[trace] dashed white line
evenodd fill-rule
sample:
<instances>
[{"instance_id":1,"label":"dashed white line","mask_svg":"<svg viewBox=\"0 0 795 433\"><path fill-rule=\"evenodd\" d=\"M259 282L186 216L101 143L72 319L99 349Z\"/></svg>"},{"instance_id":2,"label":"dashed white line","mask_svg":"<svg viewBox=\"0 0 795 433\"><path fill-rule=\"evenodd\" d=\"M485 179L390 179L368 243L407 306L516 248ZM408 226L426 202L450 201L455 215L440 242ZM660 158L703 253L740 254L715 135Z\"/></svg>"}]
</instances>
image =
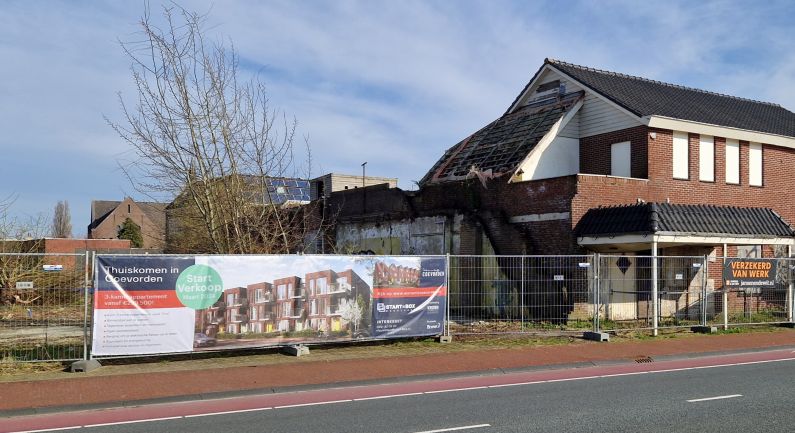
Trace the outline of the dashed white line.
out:
<instances>
[{"instance_id":1,"label":"dashed white line","mask_svg":"<svg viewBox=\"0 0 795 433\"><path fill-rule=\"evenodd\" d=\"M477 425L473 425L457 427L448 428L432 430L417 432L415 433L438 433L445 432L456 431L479 428L490 427L490 424L479 424Z\"/></svg>"},{"instance_id":2,"label":"dashed white line","mask_svg":"<svg viewBox=\"0 0 795 433\"><path fill-rule=\"evenodd\" d=\"M727 395L704 398L694 399L687 400L687 402L693 403L696 402L700 402L718 400L742 397L742 395L740 394L735 394L731 395Z\"/></svg>"}]
</instances>

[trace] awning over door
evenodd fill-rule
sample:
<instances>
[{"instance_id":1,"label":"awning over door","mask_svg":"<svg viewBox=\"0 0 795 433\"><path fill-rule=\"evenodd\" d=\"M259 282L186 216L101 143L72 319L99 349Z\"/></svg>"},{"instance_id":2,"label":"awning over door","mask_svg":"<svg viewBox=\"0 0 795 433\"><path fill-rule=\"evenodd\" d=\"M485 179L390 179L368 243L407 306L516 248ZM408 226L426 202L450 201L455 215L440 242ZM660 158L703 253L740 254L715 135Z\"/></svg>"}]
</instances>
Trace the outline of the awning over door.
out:
<instances>
[{"instance_id":1,"label":"awning over door","mask_svg":"<svg viewBox=\"0 0 795 433\"><path fill-rule=\"evenodd\" d=\"M643 203L634 205L592 208L582 217L575 229L579 245L598 251L646 251L654 240L660 248L684 245L717 245L721 244L744 245L764 244L769 245L793 245L795 230L779 215L770 208L750 208L727 206L697 205L687 205L663 203Z\"/></svg>"}]
</instances>

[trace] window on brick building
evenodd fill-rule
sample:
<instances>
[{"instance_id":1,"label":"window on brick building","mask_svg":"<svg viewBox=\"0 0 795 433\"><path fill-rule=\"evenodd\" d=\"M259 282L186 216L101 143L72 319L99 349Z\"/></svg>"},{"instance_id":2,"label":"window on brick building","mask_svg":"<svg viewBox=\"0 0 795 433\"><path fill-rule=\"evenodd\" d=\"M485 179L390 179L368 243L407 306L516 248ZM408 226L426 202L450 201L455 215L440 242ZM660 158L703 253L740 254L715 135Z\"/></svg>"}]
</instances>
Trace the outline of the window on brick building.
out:
<instances>
[{"instance_id":1,"label":"window on brick building","mask_svg":"<svg viewBox=\"0 0 795 433\"><path fill-rule=\"evenodd\" d=\"M673 178L680 179L689 179L689 150L688 135L686 132L674 131L673 136L672 161L673 169Z\"/></svg>"},{"instance_id":2,"label":"window on brick building","mask_svg":"<svg viewBox=\"0 0 795 433\"><path fill-rule=\"evenodd\" d=\"M618 143L611 144L611 176L631 177L631 149L630 142L622 142Z\"/></svg>"},{"instance_id":3,"label":"window on brick building","mask_svg":"<svg viewBox=\"0 0 795 433\"><path fill-rule=\"evenodd\" d=\"M733 184L740 184L740 150L739 141L734 139L726 139L726 160L725 164L726 174L726 183Z\"/></svg>"},{"instance_id":4,"label":"window on brick building","mask_svg":"<svg viewBox=\"0 0 795 433\"><path fill-rule=\"evenodd\" d=\"M715 164L714 155L715 154L714 147L714 140L713 136L701 135L699 141L699 180L710 182L714 182L715 178L714 169Z\"/></svg>"},{"instance_id":5,"label":"window on brick building","mask_svg":"<svg viewBox=\"0 0 795 433\"><path fill-rule=\"evenodd\" d=\"M763 186L763 171L762 148L761 144L752 142L749 146L749 184L753 186Z\"/></svg>"},{"instance_id":6,"label":"window on brick building","mask_svg":"<svg viewBox=\"0 0 795 433\"><path fill-rule=\"evenodd\" d=\"M761 245L737 245L737 258L762 258L761 251Z\"/></svg>"}]
</instances>

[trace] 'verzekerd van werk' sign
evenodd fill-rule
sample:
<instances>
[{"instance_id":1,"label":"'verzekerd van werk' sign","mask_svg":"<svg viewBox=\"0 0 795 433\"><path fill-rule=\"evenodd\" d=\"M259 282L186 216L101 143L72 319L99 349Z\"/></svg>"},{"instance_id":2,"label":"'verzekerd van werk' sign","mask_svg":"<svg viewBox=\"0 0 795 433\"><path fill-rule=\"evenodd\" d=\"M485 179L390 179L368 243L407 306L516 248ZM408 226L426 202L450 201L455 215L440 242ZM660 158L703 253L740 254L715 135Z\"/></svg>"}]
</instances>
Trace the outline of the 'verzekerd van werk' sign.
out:
<instances>
[{"instance_id":1,"label":"'verzekerd van werk' sign","mask_svg":"<svg viewBox=\"0 0 795 433\"><path fill-rule=\"evenodd\" d=\"M741 288L745 287L752 288L774 287L776 278L776 259L767 259L733 258L726 260L724 267L723 276L726 287Z\"/></svg>"}]
</instances>

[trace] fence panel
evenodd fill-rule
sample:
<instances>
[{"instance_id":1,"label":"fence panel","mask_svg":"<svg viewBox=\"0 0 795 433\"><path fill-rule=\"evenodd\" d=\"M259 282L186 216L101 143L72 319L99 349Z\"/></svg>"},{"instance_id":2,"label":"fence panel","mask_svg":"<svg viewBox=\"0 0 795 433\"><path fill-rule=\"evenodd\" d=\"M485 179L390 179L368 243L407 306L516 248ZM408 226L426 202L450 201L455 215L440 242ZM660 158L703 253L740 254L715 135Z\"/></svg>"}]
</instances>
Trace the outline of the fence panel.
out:
<instances>
[{"instance_id":1,"label":"fence panel","mask_svg":"<svg viewBox=\"0 0 795 433\"><path fill-rule=\"evenodd\" d=\"M543 331L578 331L594 329L593 291L594 275L593 256L450 256L450 333L456 334L517 333Z\"/></svg>"},{"instance_id":2,"label":"fence panel","mask_svg":"<svg viewBox=\"0 0 795 433\"><path fill-rule=\"evenodd\" d=\"M652 329L654 325L654 304L653 257L638 255L626 254L622 255L602 255L599 259L600 283L599 321L600 329L607 331ZM707 319L715 316L714 299L714 280L708 277L710 262L701 256L686 257L688 256L665 257L657 256L656 307L658 328L690 327L703 324Z\"/></svg>"},{"instance_id":3,"label":"fence panel","mask_svg":"<svg viewBox=\"0 0 795 433\"><path fill-rule=\"evenodd\" d=\"M91 302L86 287L88 262L85 254L23 254L1 253L0 261L0 360L7 362L20 361L63 361L83 359L86 353L87 310L87 302Z\"/></svg>"},{"instance_id":4,"label":"fence panel","mask_svg":"<svg viewBox=\"0 0 795 433\"><path fill-rule=\"evenodd\" d=\"M721 311L725 310L725 314L718 314L708 322L712 325L728 325L769 324L791 322L792 301L792 291L790 286L793 279L793 266L795 266L795 260L785 258L769 259L775 271L775 277L771 273L771 278L774 282L772 286L754 285L753 282L736 287L720 284L721 295L716 302L716 308ZM720 258L721 262L734 258Z\"/></svg>"}]
</instances>

